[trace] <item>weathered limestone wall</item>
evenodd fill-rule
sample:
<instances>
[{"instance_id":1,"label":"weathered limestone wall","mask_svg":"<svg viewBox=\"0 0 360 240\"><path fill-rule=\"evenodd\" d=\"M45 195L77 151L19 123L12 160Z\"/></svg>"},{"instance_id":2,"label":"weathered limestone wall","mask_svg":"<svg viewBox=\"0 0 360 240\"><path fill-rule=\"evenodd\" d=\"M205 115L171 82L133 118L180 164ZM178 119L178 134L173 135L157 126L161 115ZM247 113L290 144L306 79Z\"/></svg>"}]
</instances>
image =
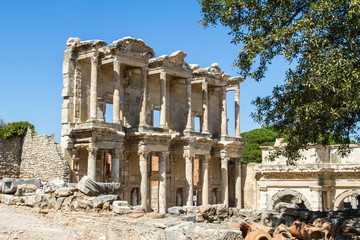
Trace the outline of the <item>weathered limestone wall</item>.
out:
<instances>
[{"instance_id":1,"label":"weathered limestone wall","mask_svg":"<svg viewBox=\"0 0 360 240\"><path fill-rule=\"evenodd\" d=\"M242 179L243 199L243 205L245 209L247 209L256 210L257 204L257 181L255 177L256 176L256 172L258 168L259 164L255 163L251 163L247 164L242 164L241 171L242 169L242 175L241 173Z\"/></svg>"},{"instance_id":2,"label":"weathered limestone wall","mask_svg":"<svg viewBox=\"0 0 360 240\"><path fill-rule=\"evenodd\" d=\"M15 178L19 177L20 173L21 154L22 142L22 137L15 137L10 140L5 140L1 138L0 139L0 179L7 177L10 178Z\"/></svg>"},{"instance_id":3,"label":"weathered limestone wall","mask_svg":"<svg viewBox=\"0 0 360 240\"><path fill-rule=\"evenodd\" d=\"M55 142L51 136L43 135L37 135L31 136L29 130L27 134L24 138L21 157L20 176L22 178L39 178L43 181L48 181L52 179L58 178L66 181L70 181L70 172L68 162L62 157L59 144Z\"/></svg>"}]
</instances>

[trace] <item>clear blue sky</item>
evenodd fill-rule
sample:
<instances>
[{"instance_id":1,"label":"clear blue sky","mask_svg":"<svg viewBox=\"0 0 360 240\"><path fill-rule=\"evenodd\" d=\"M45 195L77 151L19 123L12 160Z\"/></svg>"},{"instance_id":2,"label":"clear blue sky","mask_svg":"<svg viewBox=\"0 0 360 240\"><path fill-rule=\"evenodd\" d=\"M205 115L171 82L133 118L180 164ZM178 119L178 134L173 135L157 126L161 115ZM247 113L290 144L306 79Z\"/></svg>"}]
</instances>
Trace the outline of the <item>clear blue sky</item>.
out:
<instances>
[{"instance_id":1,"label":"clear blue sky","mask_svg":"<svg viewBox=\"0 0 360 240\"><path fill-rule=\"evenodd\" d=\"M188 54L186 61L191 64L195 63L206 68L216 61L223 70L232 76L237 76L237 69L233 69L232 64L240 47L230 43L232 37L228 35L229 29L221 27L202 29L198 22L201 18L200 6L196 0L168 1L162 0L104 1L84 0L72 1L68 0L34 1L25 0L19 1L11 1L0 1L0 44L2 48L0 60L0 118L7 122L20 121L28 121L34 125L38 134L54 134L56 141L60 141L61 121L62 62L67 38L72 37L78 37L82 40L100 39L105 41L109 44L113 41L126 36L143 39L146 43L155 50L157 57L164 54L169 55L176 50L182 50ZM272 87L283 82L286 65L283 61L277 60L270 68L266 78L263 82L258 83L251 79L247 79L241 85L241 133L260 127L249 116L254 109L250 102L257 96L270 95ZM234 110L229 108L230 115Z\"/></svg>"}]
</instances>

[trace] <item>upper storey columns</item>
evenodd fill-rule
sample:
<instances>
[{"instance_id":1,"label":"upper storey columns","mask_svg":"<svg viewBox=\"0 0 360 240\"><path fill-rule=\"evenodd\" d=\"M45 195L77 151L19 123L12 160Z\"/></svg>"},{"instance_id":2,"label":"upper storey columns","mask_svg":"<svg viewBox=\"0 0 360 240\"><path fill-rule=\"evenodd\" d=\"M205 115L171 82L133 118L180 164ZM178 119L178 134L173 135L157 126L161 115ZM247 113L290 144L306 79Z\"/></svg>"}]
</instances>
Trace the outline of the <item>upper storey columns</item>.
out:
<instances>
[{"instance_id":1,"label":"upper storey columns","mask_svg":"<svg viewBox=\"0 0 360 240\"><path fill-rule=\"evenodd\" d=\"M235 137L240 137L240 88L238 84L237 87L234 92L235 92Z\"/></svg>"},{"instance_id":2,"label":"upper storey columns","mask_svg":"<svg viewBox=\"0 0 360 240\"><path fill-rule=\"evenodd\" d=\"M90 120L94 120L97 119L97 90L98 74L98 70L99 54L96 50L91 58L91 74L90 93Z\"/></svg>"},{"instance_id":3,"label":"upper storey columns","mask_svg":"<svg viewBox=\"0 0 360 240\"><path fill-rule=\"evenodd\" d=\"M123 120L124 100L124 85L123 80L124 82L123 76L123 72L122 65L118 57L116 55L114 58L114 65L113 63L114 69L114 81L113 102L113 123L123 124Z\"/></svg>"},{"instance_id":4,"label":"upper storey columns","mask_svg":"<svg viewBox=\"0 0 360 240\"><path fill-rule=\"evenodd\" d=\"M223 86L221 90L221 101L222 105L221 114L221 137L226 137L227 135L227 117L226 94L226 86Z\"/></svg>"},{"instance_id":5,"label":"upper storey columns","mask_svg":"<svg viewBox=\"0 0 360 240\"><path fill-rule=\"evenodd\" d=\"M140 121L139 125L142 126L147 126L146 119L147 112L148 98L149 91L148 80L148 68L147 66L143 66L141 69L141 81L140 79L141 85L141 106L140 117Z\"/></svg>"},{"instance_id":6,"label":"upper storey columns","mask_svg":"<svg viewBox=\"0 0 360 240\"><path fill-rule=\"evenodd\" d=\"M191 98L191 85L192 77L188 77L186 80L186 92L187 110L187 122L185 130L185 132L193 132L192 123L192 115Z\"/></svg>"},{"instance_id":7,"label":"upper storey columns","mask_svg":"<svg viewBox=\"0 0 360 240\"><path fill-rule=\"evenodd\" d=\"M168 127L167 126L166 119L167 106L166 105L167 101L166 86L167 76L166 72L162 71L160 74L160 95L161 105L160 116L160 120L159 127L164 128Z\"/></svg>"},{"instance_id":8,"label":"upper storey columns","mask_svg":"<svg viewBox=\"0 0 360 240\"><path fill-rule=\"evenodd\" d=\"M209 133L208 128L208 82L206 81L205 80L202 84L202 102L203 120L202 133Z\"/></svg>"}]
</instances>

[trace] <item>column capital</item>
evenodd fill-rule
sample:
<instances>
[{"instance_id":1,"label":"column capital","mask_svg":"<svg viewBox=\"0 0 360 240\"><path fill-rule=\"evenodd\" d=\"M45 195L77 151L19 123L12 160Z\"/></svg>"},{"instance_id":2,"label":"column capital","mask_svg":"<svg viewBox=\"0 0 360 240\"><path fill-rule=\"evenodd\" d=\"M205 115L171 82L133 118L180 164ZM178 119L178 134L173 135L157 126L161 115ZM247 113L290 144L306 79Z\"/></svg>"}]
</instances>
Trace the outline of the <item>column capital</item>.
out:
<instances>
[{"instance_id":1,"label":"column capital","mask_svg":"<svg viewBox=\"0 0 360 240\"><path fill-rule=\"evenodd\" d=\"M99 56L99 55L98 51L95 51L93 55L91 57L91 63L96 64L98 64Z\"/></svg>"},{"instance_id":2,"label":"column capital","mask_svg":"<svg viewBox=\"0 0 360 240\"><path fill-rule=\"evenodd\" d=\"M160 79L162 79L166 78L167 74L165 71L161 71L160 74Z\"/></svg>"},{"instance_id":3,"label":"column capital","mask_svg":"<svg viewBox=\"0 0 360 240\"><path fill-rule=\"evenodd\" d=\"M188 152L184 152L186 153L183 153L183 157L184 157L186 161L192 161L195 156L195 155Z\"/></svg>"},{"instance_id":4,"label":"column capital","mask_svg":"<svg viewBox=\"0 0 360 240\"><path fill-rule=\"evenodd\" d=\"M120 68L121 63L118 57L119 56L114 56L113 59L113 63L115 68Z\"/></svg>"}]
</instances>

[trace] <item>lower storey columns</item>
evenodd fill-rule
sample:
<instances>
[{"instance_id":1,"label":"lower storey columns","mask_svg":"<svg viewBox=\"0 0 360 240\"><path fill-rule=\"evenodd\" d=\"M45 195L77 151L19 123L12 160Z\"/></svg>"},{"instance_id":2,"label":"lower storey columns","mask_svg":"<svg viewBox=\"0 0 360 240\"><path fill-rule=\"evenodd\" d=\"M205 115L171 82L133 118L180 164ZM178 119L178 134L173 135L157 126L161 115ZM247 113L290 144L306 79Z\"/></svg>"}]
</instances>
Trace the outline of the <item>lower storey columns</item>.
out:
<instances>
[{"instance_id":1,"label":"lower storey columns","mask_svg":"<svg viewBox=\"0 0 360 240\"><path fill-rule=\"evenodd\" d=\"M147 157L147 152L145 152L142 148L139 153L140 177L140 190L141 200L141 204L147 212L148 208L148 176Z\"/></svg>"},{"instance_id":2,"label":"lower storey columns","mask_svg":"<svg viewBox=\"0 0 360 240\"><path fill-rule=\"evenodd\" d=\"M209 193L209 178L208 167L210 156L211 155L204 155L202 161L202 199L202 204L203 206L207 206L208 205Z\"/></svg>"},{"instance_id":3,"label":"lower storey columns","mask_svg":"<svg viewBox=\"0 0 360 240\"><path fill-rule=\"evenodd\" d=\"M94 147L89 147L88 150L88 161L87 176L91 178L91 179L95 181L96 179L96 163L97 151L98 149Z\"/></svg>"},{"instance_id":4,"label":"lower storey columns","mask_svg":"<svg viewBox=\"0 0 360 240\"><path fill-rule=\"evenodd\" d=\"M120 182L120 174L119 170L120 166L120 159L122 159L122 152L120 150L116 149L114 152L114 155L111 160L111 181L114 182Z\"/></svg>"},{"instance_id":5,"label":"lower storey columns","mask_svg":"<svg viewBox=\"0 0 360 240\"><path fill-rule=\"evenodd\" d=\"M228 178L228 165L229 157L226 155L221 154L221 184L222 192L221 190L223 204L228 206L229 204L229 197Z\"/></svg>"},{"instance_id":6,"label":"lower storey columns","mask_svg":"<svg viewBox=\"0 0 360 240\"><path fill-rule=\"evenodd\" d=\"M187 185L187 191L186 206L193 206L193 155L190 154L190 153L186 153L184 154L185 162L185 174Z\"/></svg>"},{"instance_id":7,"label":"lower storey columns","mask_svg":"<svg viewBox=\"0 0 360 240\"><path fill-rule=\"evenodd\" d=\"M161 154L159 162L159 212L162 213L166 213L167 205L166 206L167 198L167 192L166 169L166 164L169 154L164 152L164 153Z\"/></svg>"},{"instance_id":8,"label":"lower storey columns","mask_svg":"<svg viewBox=\"0 0 360 240\"><path fill-rule=\"evenodd\" d=\"M242 208L242 195L241 188L242 190L241 173L241 159L237 159L235 165L235 203L237 208L240 209Z\"/></svg>"}]
</instances>

